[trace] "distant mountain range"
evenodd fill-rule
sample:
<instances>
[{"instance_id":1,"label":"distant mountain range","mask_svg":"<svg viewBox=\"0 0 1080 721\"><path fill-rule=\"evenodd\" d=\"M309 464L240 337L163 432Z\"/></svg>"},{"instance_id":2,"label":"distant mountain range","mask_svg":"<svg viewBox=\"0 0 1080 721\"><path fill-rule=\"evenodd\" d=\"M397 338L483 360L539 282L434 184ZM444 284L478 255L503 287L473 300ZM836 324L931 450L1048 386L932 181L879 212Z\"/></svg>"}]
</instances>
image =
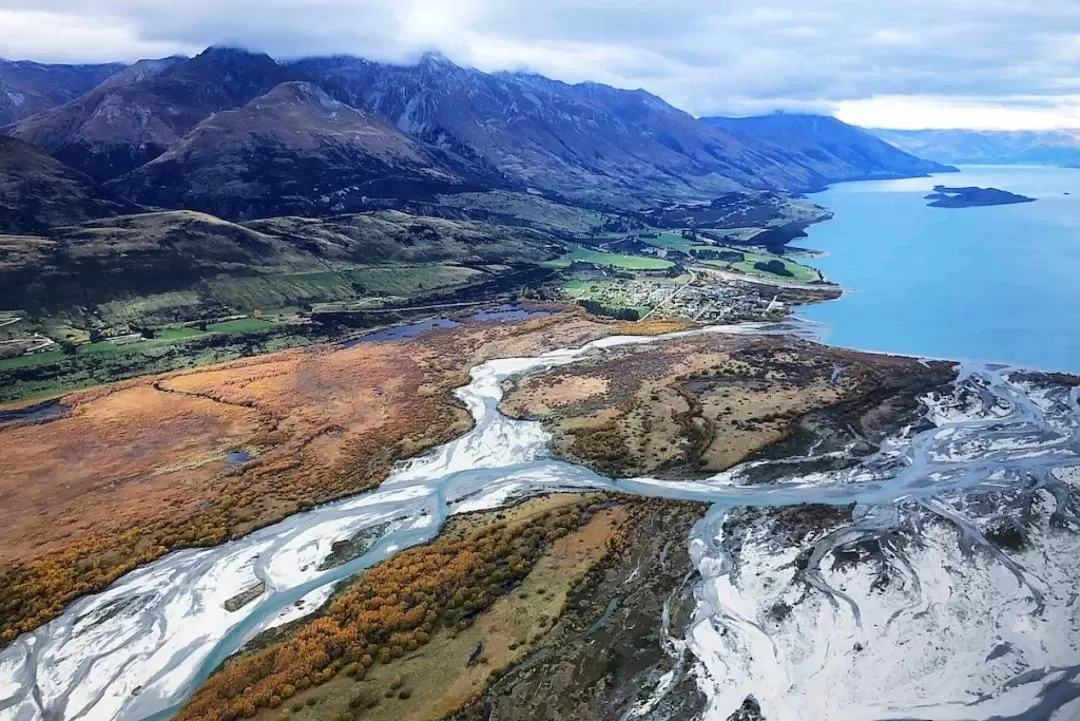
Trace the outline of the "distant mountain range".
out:
<instances>
[{"instance_id":1,"label":"distant mountain range","mask_svg":"<svg viewBox=\"0 0 1080 721\"><path fill-rule=\"evenodd\" d=\"M899 149L868 132L829 116L777 113L770 115L738 118L716 117L701 118L703 122L724 129L741 138L773 143L790 151L795 157L802 156L809 157L830 168L830 182L908 177L953 170L943 164L927 160Z\"/></svg>"},{"instance_id":2,"label":"distant mountain range","mask_svg":"<svg viewBox=\"0 0 1080 721\"><path fill-rule=\"evenodd\" d=\"M951 164L1031 164L1080 165L1080 129L1039 131L915 130L874 129L870 132L898 148L921 157Z\"/></svg>"},{"instance_id":3,"label":"distant mountain range","mask_svg":"<svg viewBox=\"0 0 1080 721\"><path fill-rule=\"evenodd\" d=\"M125 66L120 64L79 65L43 64L26 61L12 61L0 60L0 128L7 126L34 115L70 101L89 91L110 77L125 70Z\"/></svg>"},{"instance_id":4,"label":"distant mountain range","mask_svg":"<svg viewBox=\"0 0 1080 721\"><path fill-rule=\"evenodd\" d=\"M599 207L632 208L674 200L706 200L731 191L806 192L843 180L919 175L948 169L940 164L915 158L835 119L801 115L699 120L642 90L628 91L588 82L572 85L526 73L483 73L430 54L411 66L386 65L351 57L312 58L280 63L265 54L215 46L194 57L142 61L130 66L54 66L0 62L0 88L10 88L0 111L14 121L7 134L35 145L105 187L102 197L126 196L146 206L201 210L236 220L286 214L325 214L363 210L372 199L428 200L441 193L489 189L538 192L559 200Z\"/></svg>"}]
</instances>

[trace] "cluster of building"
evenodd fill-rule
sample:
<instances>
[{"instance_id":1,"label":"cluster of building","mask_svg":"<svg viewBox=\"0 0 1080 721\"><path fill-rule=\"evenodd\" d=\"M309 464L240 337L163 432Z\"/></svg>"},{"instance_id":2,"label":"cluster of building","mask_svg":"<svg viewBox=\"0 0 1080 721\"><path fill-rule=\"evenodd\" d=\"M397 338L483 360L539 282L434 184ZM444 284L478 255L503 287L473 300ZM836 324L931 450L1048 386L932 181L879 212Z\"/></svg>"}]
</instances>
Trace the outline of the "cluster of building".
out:
<instances>
[{"instance_id":1,"label":"cluster of building","mask_svg":"<svg viewBox=\"0 0 1080 721\"><path fill-rule=\"evenodd\" d=\"M652 317L683 317L707 323L781 318L787 313L787 304L778 299L767 287L728 279L695 277L688 281L672 280L660 281L654 278L643 277L594 280L588 291L576 293L577 298L593 301L607 308L650 308Z\"/></svg>"},{"instance_id":2,"label":"cluster of building","mask_svg":"<svg viewBox=\"0 0 1080 721\"><path fill-rule=\"evenodd\" d=\"M775 295L763 291L762 286L734 281L717 281L705 283L692 283L676 293L657 311L658 315L687 317L702 323L723 323L750 320L778 319L785 316L788 309L786 304L777 299Z\"/></svg>"}]
</instances>

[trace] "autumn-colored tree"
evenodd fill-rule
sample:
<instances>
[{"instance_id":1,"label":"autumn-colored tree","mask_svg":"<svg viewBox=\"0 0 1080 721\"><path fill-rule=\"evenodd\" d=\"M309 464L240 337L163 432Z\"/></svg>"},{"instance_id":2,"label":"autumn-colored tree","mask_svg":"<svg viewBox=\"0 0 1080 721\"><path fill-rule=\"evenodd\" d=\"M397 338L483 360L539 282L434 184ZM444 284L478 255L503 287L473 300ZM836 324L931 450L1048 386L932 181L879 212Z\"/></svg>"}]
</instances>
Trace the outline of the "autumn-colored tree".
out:
<instances>
[{"instance_id":1,"label":"autumn-colored tree","mask_svg":"<svg viewBox=\"0 0 1080 721\"><path fill-rule=\"evenodd\" d=\"M274 707L298 691L325 683L343 670L358 679L375 660L385 664L424 645L441 622L453 623L454 614L461 614L456 623L467 623L500 596L522 580L531 570L550 542L586 522L590 515L586 507L571 506L546 513L513 526L487 527L464 539L442 539L422 547L410 549L368 570L353 587L336 597L318 618L308 621L291 638L241 657L210 678L177 717L178 721L237 721L256 709Z\"/></svg>"}]
</instances>

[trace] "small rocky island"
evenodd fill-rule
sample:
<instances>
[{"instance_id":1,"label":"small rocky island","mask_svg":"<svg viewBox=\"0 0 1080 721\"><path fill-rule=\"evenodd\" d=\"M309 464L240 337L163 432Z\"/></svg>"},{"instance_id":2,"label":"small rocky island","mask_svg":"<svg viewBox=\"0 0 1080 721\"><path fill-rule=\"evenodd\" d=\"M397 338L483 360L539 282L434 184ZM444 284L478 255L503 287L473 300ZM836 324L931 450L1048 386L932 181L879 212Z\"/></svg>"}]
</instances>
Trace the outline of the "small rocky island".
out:
<instances>
[{"instance_id":1,"label":"small rocky island","mask_svg":"<svg viewBox=\"0 0 1080 721\"><path fill-rule=\"evenodd\" d=\"M956 208L1001 205L1034 202L1036 199L994 188L982 188L973 186L965 187L950 187L942 185L936 185L931 194L925 195L929 207Z\"/></svg>"}]
</instances>

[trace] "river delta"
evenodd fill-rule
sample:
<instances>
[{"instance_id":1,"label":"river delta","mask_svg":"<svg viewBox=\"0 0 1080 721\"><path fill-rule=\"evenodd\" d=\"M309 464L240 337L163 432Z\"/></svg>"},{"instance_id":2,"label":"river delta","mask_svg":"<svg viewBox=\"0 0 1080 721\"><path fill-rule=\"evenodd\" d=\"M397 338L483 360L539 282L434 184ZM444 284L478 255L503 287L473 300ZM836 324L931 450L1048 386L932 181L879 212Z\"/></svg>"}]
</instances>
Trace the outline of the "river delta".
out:
<instances>
[{"instance_id":1,"label":"river delta","mask_svg":"<svg viewBox=\"0 0 1080 721\"><path fill-rule=\"evenodd\" d=\"M746 721L909 719L1068 721L1080 714L1080 622L1075 611L1080 525L1080 389L1075 378L986 362L936 362L847 351L820 345L821 325L798 321L710 327L632 336L587 322L555 317L534 321L538 339L516 345L511 337L479 356L453 393L472 425L412 459L398 462L378 488L319 505L218 546L175 551L140 567L0 650L0 720L185 718L207 693L240 698L247 690L202 686L228 659L254 641L274 648L335 594L335 584L466 524L573 492L590 504L566 539L552 539L528 574L503 589L464 627L453 632L434 622L430 645L456 654L478 629L488 629L489 655L500 653L492 620L510 604L536 600L540 587L558 588L535 631L468 682L455 708L413 704L399 680L426 647L364 669L398 695L369 706L350 706L332 693L298 692L301 703L251 709L269 718L549 718L695 718ZM548 562L575 569L573 583L537 583ZM600 538L603 552L570 557L566 545ZM472 669L468 654L443 665ZM429 688L409 690L413 696L441 697ZM430 343L430 335L389 344ZM343 684L344 672L323 685Z\"/></svg>"}]
</instances>

